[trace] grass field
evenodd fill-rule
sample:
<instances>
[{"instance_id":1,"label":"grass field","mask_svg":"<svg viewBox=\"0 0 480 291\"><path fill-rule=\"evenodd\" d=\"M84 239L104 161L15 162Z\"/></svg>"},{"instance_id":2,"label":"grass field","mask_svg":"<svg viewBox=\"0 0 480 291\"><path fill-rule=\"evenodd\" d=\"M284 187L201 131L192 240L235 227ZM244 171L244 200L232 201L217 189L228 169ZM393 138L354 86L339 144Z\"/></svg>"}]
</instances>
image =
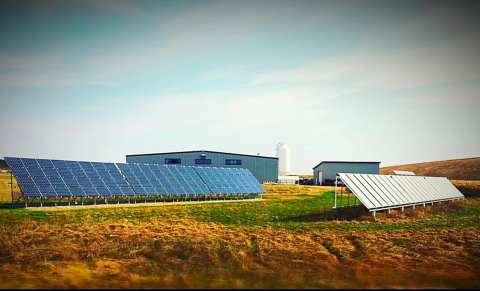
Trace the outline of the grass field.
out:
<instances>
[{"instance_id":1,"label":"grass field","mask_svg":"<svg viewBox=\"0 0 480 291\"><path fill-rule=\"evenodd\" d=\"M12 197L11 192L11 177L9 173L0 173L0 203L3 202L11 202ZM15 193L20 193L20 190L17 183L15 178L13 177L12 182L13 180L13 189Z\"/></svg>"},{"instance_id":2,"label":"grass field","mask_svg":"<svg viewBox=\"0 0 480 291\"><path fill-rule=\"evenodd\" d=\"M385 287L480 287L480 199L476 198L399 213L379 214L375 223L365 213L352 220L333 220L327 209L331 207L333 193L327 188L277 185L267 185L268 192L262 201L142 207L125 207L44 211L36 211L25 209L0 209L0 287L42 287L55 288L104 287L137 288L160 287L212 288L285 287L335 287L358 288Z\"/></svg>"}]
</instances>

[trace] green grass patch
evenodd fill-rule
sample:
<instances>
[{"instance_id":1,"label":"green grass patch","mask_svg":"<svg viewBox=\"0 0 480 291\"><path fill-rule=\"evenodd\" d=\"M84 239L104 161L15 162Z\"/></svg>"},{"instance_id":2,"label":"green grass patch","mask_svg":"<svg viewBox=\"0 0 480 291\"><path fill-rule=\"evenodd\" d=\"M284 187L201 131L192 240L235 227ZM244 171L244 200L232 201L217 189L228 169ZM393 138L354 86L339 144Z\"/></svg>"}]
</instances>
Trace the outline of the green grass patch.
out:
<instances>
[{"instance_id":1,"label":"green grass patch","mask_svg":"<svg viewBox=\"0 0 480 291\"><path fill-rule=\"evenodd\" d=\"M373 222L369 220L355 221L336 221L331 211L334 197L333 191L316 195L295 195L294 199L282 199L281 195L260 201L250 202L217 203L199 204L140 207L84 208L50 211L36 211L25 209L0 209L0 223L7 224L21 223L26 220L30 220L61 225L68 224L75 224L94 223L108 221L114 222L124 220L132 222L141 221L148 221L155 218L166 219L190 219L207 223L216 223L234 227L270 227L287 229L298 232L302 232L315 229L319 230L350 231L354 230L369 231L421 230L431 228L459 228L480 225L480 199L470 198L469 202L453 210L418 218L413 217L394 222ZM422 211L419 207L418 211Z\"/></svg>"}]
</instances>

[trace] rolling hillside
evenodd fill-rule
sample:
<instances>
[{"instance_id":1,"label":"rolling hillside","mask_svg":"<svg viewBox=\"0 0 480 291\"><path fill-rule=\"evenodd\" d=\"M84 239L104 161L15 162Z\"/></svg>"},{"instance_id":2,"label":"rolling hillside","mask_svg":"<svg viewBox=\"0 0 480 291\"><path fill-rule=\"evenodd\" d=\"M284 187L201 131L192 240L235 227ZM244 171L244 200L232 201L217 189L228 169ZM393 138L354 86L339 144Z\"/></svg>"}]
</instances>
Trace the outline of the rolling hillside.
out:
<instances>
[{"instance_id":1,"label":"rolling hillside","mask_svg":"<svg viewBox=\"0 0 480 291\"><path fill-rule=\"evenodd\" d=\"M433 176L442 176L454 180L480 180L480 157L472 158L449 160L409 164L399 165L381 168L380 170L381 174L392 174L394 170L402 170L413 171L416 175Z\"/></svg>"}]
</instances>

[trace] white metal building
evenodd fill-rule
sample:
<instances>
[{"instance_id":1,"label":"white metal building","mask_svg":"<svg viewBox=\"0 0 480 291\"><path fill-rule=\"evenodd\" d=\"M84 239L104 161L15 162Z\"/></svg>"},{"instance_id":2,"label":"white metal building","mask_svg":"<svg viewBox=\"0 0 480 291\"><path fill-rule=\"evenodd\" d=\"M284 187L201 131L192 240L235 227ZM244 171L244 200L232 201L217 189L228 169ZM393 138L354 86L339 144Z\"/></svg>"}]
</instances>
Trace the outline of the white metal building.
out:
<instances>
[{"instance_id":1,"label":"white metal building","mask_svg":"<svg viewBox=\"0 0 480 291\"><path fill-rule=\"evenodd\" d=\"M379 166L380 162L366 162L344 161L323 161L317 165L313 169L313 174L314 184L319 185L334 185L337 173L348 173L371 174L379 174Z\"/></svg>"}]
</instances>

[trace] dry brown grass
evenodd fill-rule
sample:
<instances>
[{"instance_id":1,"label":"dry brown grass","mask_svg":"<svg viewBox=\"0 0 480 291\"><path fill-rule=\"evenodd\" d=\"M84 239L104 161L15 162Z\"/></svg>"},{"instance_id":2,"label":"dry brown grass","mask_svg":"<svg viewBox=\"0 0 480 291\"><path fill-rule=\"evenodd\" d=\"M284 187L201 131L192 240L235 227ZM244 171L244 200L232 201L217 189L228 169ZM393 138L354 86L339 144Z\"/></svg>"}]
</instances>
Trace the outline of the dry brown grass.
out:
<instances>
[{"instance_id":1,"label":"dry brown grass","mask_svg":"<svg viewBox=\"0 0 480 291\"><path fill-rule=\"evenodd\" d=\"M264 195L273 194L278 194L285 195L292 194L296 195L301 194L312 195L316 195L335 190L333 186L320 186L300 185L278 184L263 184L266 191Z\"/></svg>"},{"instance_id":2,"label":"dry brown grass","mask_svg":"<svg viewBox=\"0 0 480 291\"><path fill-rule=\"evenodd\" d=\"M459 180L452 180L452 182L465 196L476 197L480 197L480 181Z\"/></svg>"},{"instance_id":3,"label":"dry brown grass","mask_svg":"<svg viewBox=\"0 0 480 291\"><path fill-rule=\"evenodd\" d=\"M8 173L0 173L0 203L3 202L11 202L11 184L10 179L11 175ZM13 184L14 198L18 197L20 193L20 189L14 176L13 178Z\"/></svg>"},{"instance_id":4,"label":"dry brown grass","mask_svg":"<svg viewBox=\"0 0 480 291\"><path fill-rule=\"evenodd\" d=\"M479 266L479 227L460 230L449 230L417 232L371 233L353 231L349 233L340 233L329 231L313 231L306 233L293 233L289 231L269 228L246 229L179 219L157 218L147 222L134 223L127 221L95 223L89 222L87 217L85 222L78 225L59 226L31 221L18 225L0 227L0 287L27 288L45 287L54 288L115 287L124 288L169 287L200 288L327 287L347 288L404 287L480 287L476 272Z\"/></svg>"}]
</instances>

